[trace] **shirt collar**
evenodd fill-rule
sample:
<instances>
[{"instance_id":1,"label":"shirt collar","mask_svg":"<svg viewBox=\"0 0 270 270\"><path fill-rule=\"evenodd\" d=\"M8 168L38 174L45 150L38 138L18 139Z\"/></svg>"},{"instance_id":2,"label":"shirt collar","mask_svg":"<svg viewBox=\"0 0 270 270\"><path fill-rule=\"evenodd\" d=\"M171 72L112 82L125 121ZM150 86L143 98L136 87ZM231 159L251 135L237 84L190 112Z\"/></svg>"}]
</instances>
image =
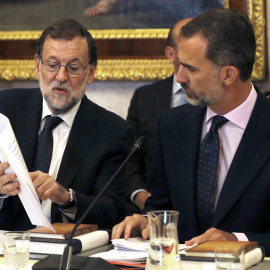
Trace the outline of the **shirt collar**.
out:
<instances>
[{"instance_id":1,"label":"shirt collar","mask_svg":"<svg viewBox=\"0 0 270 270\"><path fill-rule=\"evenodd\" d=\"M174 72L173 77L173 86L172 93L173 95L176 94L181 87L181 84L176 82L176 76Z\"/></svg>"},{"instance_id":2,"label":"shirt collar","mask_svg":"<svg viewBox=\"0 0 270 270\"><path fill-rule=\"evenodd\" d=\"M80 106L81 102L81 99L76 105L67 112L66 113L57 115L59 117L71 128L78 110ZM42 121L46 116L50 115L53 115L48 106L44 98L43 99L43 104L42 117Z\"/></svg>"},{"instance_id":3,"label":"shirt collar","mask_svg":"<svg viewBox=\"0 0 270 270\"><path fill-rule=\"evenodd\" d=\"M251 90L249 95L245 101L236 108L233 110L224 115L223 116L229 120L231 122L243 129L245 129L247 125L254 107L257 97L257 93L252 83L251 84ZM217 115L216 113L212 111L208 106L207 108L205 123L207 123L213 116Z\"/></svg>"}]
</instances>

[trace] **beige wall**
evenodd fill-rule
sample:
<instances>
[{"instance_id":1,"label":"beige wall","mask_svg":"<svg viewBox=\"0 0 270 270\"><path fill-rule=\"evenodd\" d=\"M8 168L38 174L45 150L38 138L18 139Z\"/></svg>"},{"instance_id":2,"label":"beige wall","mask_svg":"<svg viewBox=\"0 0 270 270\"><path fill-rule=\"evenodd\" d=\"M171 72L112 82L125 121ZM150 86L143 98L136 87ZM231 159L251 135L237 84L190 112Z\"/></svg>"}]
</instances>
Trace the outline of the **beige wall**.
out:
<instances>
[{"instance_id":1,"label":"beige wall","mask_svg":"<svg viewBox=\"0 0 270 270\"><path fill-rule=\"evenodd\" d=\"M87 87L86 94L92 101L107 109L116 113L122 117L126 118L128 107L132 96L135 89L140 86L151 82L106 82L95 81L91 85ZM31 88L38 87L38 82L0 82L0 90L10 88Z\"/></svg>"}]
</instances>

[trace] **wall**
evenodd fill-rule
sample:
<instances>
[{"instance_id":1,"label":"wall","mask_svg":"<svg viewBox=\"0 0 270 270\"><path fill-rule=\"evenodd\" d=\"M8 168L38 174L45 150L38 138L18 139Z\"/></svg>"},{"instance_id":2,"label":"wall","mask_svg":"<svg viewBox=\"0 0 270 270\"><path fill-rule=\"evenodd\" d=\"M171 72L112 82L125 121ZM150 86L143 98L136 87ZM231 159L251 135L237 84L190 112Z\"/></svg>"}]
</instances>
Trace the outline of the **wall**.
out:
<instances>
[{"instance_id":1,"label":"wall","mask_svg":"<svg viewBox=\"0 0 270 270\"><path fill-rule=\"evenodd\" d=\"M86 93L89 98L94 102L116 113L124 118L126 117L129 104L131 98L135 89L140 86L150 83L152 83L148 81L132 82L123 82L107 81L103 82L99 81L96 81L89 86L88 87ZM266 60L268 68L267 69L267 79L264 81L254 83L264 92L270 90L270 44L270 24L267 22L270 21L270 1L266 1L266 16L268 19L266 20L266 34L267 54L268 56ZM0 90L8 88L14 88L23 87L30 88L38 86L37 82L0 82Z\"/></svg>"},{"instance_id":2,"label":"wall","mask_svg":"<svg viewBox=\"0 0 270 270\"><path fill-rule=\"evenodd\" d=\"M138 82L106 82L95 81L91 85L87 87L86 94L92 101L107 109L116 113L122 117L126 118L128 107L132 96L135 89L140 86L149 83L144 81ZM38 87L38 82L0 82L0 90L10 88L31 88Z\"/></svg>"}]
</instances>

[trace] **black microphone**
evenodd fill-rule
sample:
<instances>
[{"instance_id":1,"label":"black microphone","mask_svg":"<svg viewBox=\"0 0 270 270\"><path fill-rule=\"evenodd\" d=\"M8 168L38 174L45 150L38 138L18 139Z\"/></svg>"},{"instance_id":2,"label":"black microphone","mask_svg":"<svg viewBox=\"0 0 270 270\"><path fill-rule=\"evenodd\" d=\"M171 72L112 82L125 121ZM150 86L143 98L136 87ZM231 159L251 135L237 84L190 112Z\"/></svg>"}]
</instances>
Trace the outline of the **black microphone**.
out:
<instances>
[{"instance_id":1,"label":"black microphone","mask_svg":"<svg viewBox=\"0 0 270 270\"><path fill-rule=\"evenodd\" d=\"M130 153L129 154L109 180L87 209L86 211L76 223L70 235L66 246L62 255L59 268L55 266L59 264L59 255L50 255L46 258L42 260L44 263L44 268L42 262L35 263L38 266L33 265L33 269L50 269L69 270L71 265L72 253L72 249L71 242L74 234L79 225L80 225L96 203L97 201L107 188L110 184L115 178L123 167L127 162L134 152L140 148L143 143L144 138L141 135L136 141ZM87 264L87 261L99 259L105 262L105 261L99 258L81 257L76 256L77 265L83 265ZM106 267L103 269L115 269L115 265L107 264L113 267ZM93 268L93 263L92 266L90 263L85 268L80 269L90 269L89 266L91 265ZM99 261L98 263L99 267L98 269L102 269ZM81 268L76 267L77 270ZM97 262L94 263L97 264Z\"/></svg>"}]
</instances>

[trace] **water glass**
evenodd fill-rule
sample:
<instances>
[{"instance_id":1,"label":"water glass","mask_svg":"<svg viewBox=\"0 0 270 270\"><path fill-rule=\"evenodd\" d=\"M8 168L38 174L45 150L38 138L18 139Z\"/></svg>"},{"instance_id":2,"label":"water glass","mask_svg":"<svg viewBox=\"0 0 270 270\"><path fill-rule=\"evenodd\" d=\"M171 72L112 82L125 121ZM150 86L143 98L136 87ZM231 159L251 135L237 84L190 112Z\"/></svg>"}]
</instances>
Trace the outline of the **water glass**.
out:
<instances>
[{"instance_id":1,"label":"water glass","mask_svg":"<svg viewBox=\"0 0 270 270\"><path fill-rule=\"evenodd\" d=\"M161 211L152 211L147 213L148 217L150 233L150 246L149 253L146 266L146 270L156 269L163 270L177 270L181 269L180 263L179 248L178 246L179 244L177 227L178 219L178 211L169 211L163 210Z\"/></svg>"},{"instance_id":2,"label":"water glass","mask_svg":"<svg viewBox=\"0 0 270 270\"><path fill-rule=\"evenodd\" d=\"M244 260L244 250L242 247L233 249L231 248L216 248L215 251L215 258L216 270L243 270L245 269Z\"/></svg>"},{"instance_id":3,"label":"water glass","mask_svg":"<svg viewBox=\"0 0 270 270\"><path fill-rule=\"evenodd\" d=\"M29 256L30 236L30 232L25 232L16 231L12 232L8 232L4 233L4 252L5 266L7 270L27 270L28 268Z\"/></svg>"}]
</instances>

